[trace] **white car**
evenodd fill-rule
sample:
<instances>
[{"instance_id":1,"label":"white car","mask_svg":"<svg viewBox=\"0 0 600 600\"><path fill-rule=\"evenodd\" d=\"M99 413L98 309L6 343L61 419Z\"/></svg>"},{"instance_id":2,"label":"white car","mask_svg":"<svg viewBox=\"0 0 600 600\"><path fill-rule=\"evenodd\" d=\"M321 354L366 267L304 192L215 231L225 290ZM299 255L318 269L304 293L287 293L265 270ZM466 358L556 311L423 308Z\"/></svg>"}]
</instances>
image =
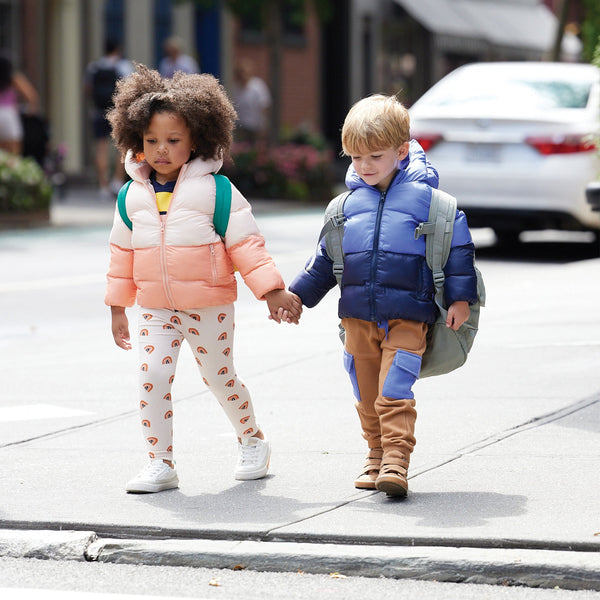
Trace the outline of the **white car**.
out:
<instances>
[{"instance_id":1,"label":"white car","mask_svg":"<svg viewBox=\"0 0 600 600\"><path fill-rule=\"evenodd\" d=\"M410 108L411 135L420 142L440 176L440 188L456 196L459 207L466 212L470 227L493 227L500 241L515 241L521 231L540 229L579 230L600 230L600 211L593 211L586 199L586 185L600 176L600 157L592 136L600 133L600 69L588 64L514 62L510 63L474 63L456 69L437 83Z\"/></svg>"}]
</instances>

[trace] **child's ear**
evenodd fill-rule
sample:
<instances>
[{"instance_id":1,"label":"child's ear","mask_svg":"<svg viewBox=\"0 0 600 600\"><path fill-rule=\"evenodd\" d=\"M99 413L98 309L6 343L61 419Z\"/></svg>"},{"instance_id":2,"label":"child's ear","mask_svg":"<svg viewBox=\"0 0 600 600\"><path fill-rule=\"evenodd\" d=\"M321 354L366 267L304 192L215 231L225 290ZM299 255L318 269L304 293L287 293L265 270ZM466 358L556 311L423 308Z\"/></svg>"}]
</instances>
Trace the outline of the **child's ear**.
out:
<instances>
[{"instance_id":1,"label":"child's ear","mask_svg":"<svg viewBox=\"0 0 600 600\"><path fill-rule=\"evenodd\" d=\"M409 152L409 142L405 142L399 147L398 152L398 160L400 161L404 160L407 156Z\"/></svg>"}]
</instances>

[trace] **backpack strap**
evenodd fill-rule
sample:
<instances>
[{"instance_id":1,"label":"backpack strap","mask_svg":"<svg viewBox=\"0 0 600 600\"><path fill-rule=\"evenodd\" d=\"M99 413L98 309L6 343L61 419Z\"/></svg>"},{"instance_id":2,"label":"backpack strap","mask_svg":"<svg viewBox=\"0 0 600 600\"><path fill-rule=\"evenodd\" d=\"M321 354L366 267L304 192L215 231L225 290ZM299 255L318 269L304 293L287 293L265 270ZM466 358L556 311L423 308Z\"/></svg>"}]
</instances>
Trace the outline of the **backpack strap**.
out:
<instances>
[{"instance_id":1,"label":"backpack strap","mask_svg":"<svg viewBox=\"0 0 600 600\"><path fill-rule=\"evenodd\" d=\"M213 217L213 221L216 232L222 237L224 237L227 229L230 215L232 194L231 186L231 182L225 175L213 174L216 187L215 208Z\"/></svg>"},{"instance_id":2,"label":"backpack strap","mask_svg":"<svg viewBox=\"0 0 600 600\"><path fill-rule=\"evenodd\" d=\"M437 305L443 304L443 288L445 280L443 269L450 253L454 222L456 217L457 203L456 198L445 192L432 188L432 193L428 221L420 223L415 230L415 240L422 235L426 235L426 261L433 274Z\"/></svg>"},{"instance_id":3,"label":"backpack strap","mask_svg":"<svg viewBox=\"0 0 600 600\"><path fill-rule=\"evenodd\" d=\"M324 224L319 234L317 246L317 250L324 237L327 253L333 262L333 272L339 286L341 283L344 267L343 244L343 238L345 217L343 212L345 201L352 191L348 191L341 194L332 199L325 210Z\"/></svg>"},{"instance_id":4,"label":"backpack strap","mask_svg":"<svg viewBox=\"0 0 600 600\"><path fill-rule=\"evenodd\" d=\"M213 221L216 232L222 237L224 237L227 229L230 215L232 192L230 179L222 175L213 174L216 186L215 209L213 217ZM132 231L132 223L127 213L126 206L126 194L133 180L130 180L123 185L119 191L117 199L118 211L123 221L128 228Z\"/></svg>"},{"instance_id":5,"label":"backpack strap","mask_svg":"<svg viewBox=\"0 0 600 600\"><path fill-rule=\"evenodd\" d=\"M132 223L128 216L126 208L126 197L128 189L132 182L132 180L129 180L122 186L118 193L117 202L118 210L122 220L129 229L132 230Z\"/></svg>"}]
</instances>

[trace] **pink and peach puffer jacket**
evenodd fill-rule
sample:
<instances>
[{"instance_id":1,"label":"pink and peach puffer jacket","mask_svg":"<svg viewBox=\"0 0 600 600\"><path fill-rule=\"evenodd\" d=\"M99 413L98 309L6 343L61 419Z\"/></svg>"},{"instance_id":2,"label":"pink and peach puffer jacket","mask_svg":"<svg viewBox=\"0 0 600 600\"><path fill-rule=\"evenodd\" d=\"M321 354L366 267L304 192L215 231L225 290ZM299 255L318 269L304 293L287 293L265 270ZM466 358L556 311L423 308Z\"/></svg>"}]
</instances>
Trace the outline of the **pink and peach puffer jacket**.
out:
<instances>
[{"instance_id":1,"label":"pink and peach puffer jacket","mask_svg":"<svg viewBox=\"0 0 600 600\"><path fill-rule=\"evenodd\" d=\"M184 165L180 172L166 217L159 215L154 191L149 179L152 168L144 161L137 163L129 151L124 167L133 180L126 197L127 213L133 224L133 231L126 226L116 208L110 239L110 262L105 302L109 306L132 306L136 301L141 307L186 310L229 304L237 299L237 285L234 273L234 265L258 300L264 299L264 294L275 289L286 289L281 275L265 248L265 243L252 214L250 205L232 183L231 218L223 241L212 226L215 201L215 183L212 174L218 171L222 165L221 159L207 160L197 158Z\"/></svg>"}]
</instances>

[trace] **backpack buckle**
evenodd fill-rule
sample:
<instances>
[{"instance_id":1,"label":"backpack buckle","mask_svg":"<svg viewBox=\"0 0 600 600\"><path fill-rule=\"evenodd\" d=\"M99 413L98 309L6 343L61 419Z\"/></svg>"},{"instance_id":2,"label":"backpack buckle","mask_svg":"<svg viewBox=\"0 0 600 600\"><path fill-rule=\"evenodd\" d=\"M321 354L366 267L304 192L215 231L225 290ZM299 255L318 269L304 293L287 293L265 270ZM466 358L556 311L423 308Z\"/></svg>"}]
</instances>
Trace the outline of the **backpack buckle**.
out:
<instances>
[{"instance_id":1,"label":"backpack buckle","mask_svg":"<svg viewBox=\"0 0 600 600\"><path fill-rule=\"evenodd\" d=\"M435 228L435 223L428 221L419 223L417 227L415 228L414 239L418 240L421 235L429 234L433 232Z\"/></svg>"},{"instance_id":2,"label":"backpack buckle","mask_svg":"<svg viewBox=\"0 0 600 600\"><path fill-rule=\"evenodd\" d=\"M343 274L344 268L343 264L333 264L333 273L337 278L337 276L341 276Z\"/></svg>"},{"instance_id":3,"label":"backpack buckle","mask_svg":"<svg viewBox=\"0 0 600 600\"><path fill-rule=\"evenodd\" d=\"M331 217L331 222L332 220L334 227L339 227L343 225L345 221L344 215L342 214L336 214Z\"/></svg>"},{"instance_id":4,"label":"backpack buckle","mask_svg":"<svg viewBox=\"0 0 600 600\"><path fill-rule=\"evenodd\" d=\"M445 276L442 270L433 273L433 279L434 285L437 289L438 288L443 286L445 282Z\"/></svg>"}]
</instances>

